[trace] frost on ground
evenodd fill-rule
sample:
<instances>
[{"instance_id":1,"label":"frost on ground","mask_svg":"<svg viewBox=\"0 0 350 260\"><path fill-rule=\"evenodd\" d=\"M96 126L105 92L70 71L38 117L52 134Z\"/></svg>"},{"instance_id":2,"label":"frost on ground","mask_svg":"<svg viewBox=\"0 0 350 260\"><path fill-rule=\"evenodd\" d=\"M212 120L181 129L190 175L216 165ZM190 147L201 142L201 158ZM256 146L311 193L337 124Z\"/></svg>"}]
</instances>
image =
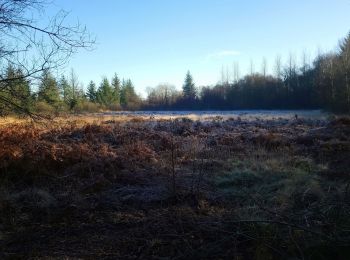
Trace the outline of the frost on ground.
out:
<instances>
[{"instance_id":1,"label":"frost on ground","mask_svg":"<svg viewBox=\"0 0 350 260\"><path fill-rule=\"evenodd\" d=\"M185 117L194 120L205 121L209 121L220 118L225 120L230 119L235 119L248 120L250 121L255 120L296 119L294 118L321 120L325 120L329 116L328 113L323 112L320 110L234 110L232 111L133 111L124 111L112 112L98 113L94 115L99 116L125 116L138 117L146 119L172 119L181 118Z\"/></svg>"},{"instance_id":2,"label":"frost on ground","mask_svg":"<svg viewBox=\"0 0 350 260\"><path fill-rule=\"evenodd\" d=\"M61 119L42 124L16 123L2 125L0 129L0 258L120 258L124 259L147 258L249 258L269 259L294 258L318 259L329 256L349 257L350 235L350 171L350 120L346 118L334 119L286 116L256 118L251 114L248 118L205 115L206 120L189 117L159 117L148 115L126 115L77 117L71 120Z\"/></svg>"}]
</instances>

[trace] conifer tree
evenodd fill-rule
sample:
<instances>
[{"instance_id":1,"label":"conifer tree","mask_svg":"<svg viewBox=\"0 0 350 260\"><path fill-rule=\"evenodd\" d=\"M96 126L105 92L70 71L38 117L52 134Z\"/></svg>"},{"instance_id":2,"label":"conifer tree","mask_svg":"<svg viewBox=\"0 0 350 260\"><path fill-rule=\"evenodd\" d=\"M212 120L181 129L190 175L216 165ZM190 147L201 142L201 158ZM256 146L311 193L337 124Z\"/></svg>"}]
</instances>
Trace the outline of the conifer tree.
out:
<instances>
[{"instance_id":1,"label":"conifer tree","mask_svg":"<svg viewBox=\"0 0 350 260\"><path fill-rule=\"evenodd\" d=\"M25 78L23 73L22 70L18 69L16 71L17 82L15 87L18 98L19 107L24 108L25 113L26 112L30 112L32 108L33 102L33 98L31 94L30 84L28 79ZM22 113L22 109L20 109L16 111L18 112L16 113Z\"/></svg>"},{"instance_id":2,"label":"conifer tree","mask_svg":"<svg viewBox=\"0 0 350 260\"><path fill-rule=\"evenodd\" d=\"M131 80L129 79L127 80L123 80L121 88L120 102L122 106L127 107L131 105L132 104L134 105L138 103L139 102L139 98L135 92L134 86Z\"/></svg>"},{"instance_id":3,"label":"conifer tree","mask_svg":"<svg viewBox=\"0 0 350 260\"><path fill-rule=\"evenodd\" d=\"M103 78L103 79L97 92L97 99L100 104L107 106L113 104L114 100L113 94L113 90L107 78Z\"/></svg>"},{"instance_id":4,"label":"conifer tree","mask_svg":"<svg viewBox=\"0 0 350 260\"><path fill-rule=\"evenodd\" d=\"M53 76L48 70L44 70L42 75L40 85L39 84L38 99L40 101L44 101L49 104L52 105L57 105L60 101L59 89L57 83L56 79Z\"/></svg>"},{"instance_id":5,"label":"conifer tree","mask_svg":"<svg viewBox=\"0 0 350 260\"><path fill-rule=\"evenodd\" d=\"M29 81L23 76L23 72L19 69L15 69L13 66L9 65L6 70L6 78L10 80L1 83L0 88L1 89L0 94L0 99L11 103L12 109L5 105L0 107L1 114L5 114L9 112L13 112L22 114L23 113L29 113L32 107L33 101L31 94Z\"/></svg>"},{"instance_id":6,"label":"conifer tree","mask_svg":"<svg viewBox=\"0 0 350 260\"><path fill-rule=\"evenodd\" d=\"M97 100L97 94L96 85L93 81L89 81L91 82L89 83L86 95L89 101L92 102L96 102Z\"/></svg>"},{"instance_id":7,"label":"conifer tree","mask_svg":"<svg viewBox=\"0 0 350 260\"><path fill-rule=\"evenodd\" d=\"M190 71L188 71L186 75L183 87L183 94L185 98L195 99L196 95L196 90L195 85L193 81L192 74L191 76Z\"/></svg>"},{"instance_id":8,"label":"conifer tree","mask_svg":"<svg viewBox=\"0 0 350 260\"><path fill-rule=\"evenodd\" d=\"M117 75L116 73L112 79L112 84L111 82L113 90L114 101L118 106L120 103L120 98L121 84L120 80Z\"/></svg>"}]
</instances>

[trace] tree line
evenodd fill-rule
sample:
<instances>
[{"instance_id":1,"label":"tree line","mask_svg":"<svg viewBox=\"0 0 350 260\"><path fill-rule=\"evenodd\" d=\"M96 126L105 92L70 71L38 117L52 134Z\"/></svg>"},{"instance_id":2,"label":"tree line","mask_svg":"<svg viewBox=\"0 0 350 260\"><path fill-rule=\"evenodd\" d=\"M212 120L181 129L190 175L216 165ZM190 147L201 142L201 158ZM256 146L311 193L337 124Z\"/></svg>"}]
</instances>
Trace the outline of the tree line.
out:
<instances>
[{"instance_id":1,"label":"tree line","mask_svg":"<svg viewBox=\"0 0 350 260\"><path fill-rule=\"evenodd\" d=\"M172 85L162 84L154 88L149 89L145 107L148 109L161 110L167 109L174 110L201 109L211 110L248 109L322 109L337 112L350 113L350 34L339 42L338 50L323 54L319 53L311 65L307 60L307 54L303 54L301 63L298 67L292 54L288 57L287 64L282 65L281 57L277 55L274 66L274 75L267 75L267 60L263 60L261 72L256 74L251 63L251 73L240 79L238 64L234 64L233 80L229 80L229 76L223 69L221 82L212 87L208 86L196 88L189 71L186 76L182 91L177 91Z\"/></svg>"},{"instance_id":2,"label":"tree line","mask_svg":"<svg viewBox=\"0 0 350 260\"><path fill-rule=\"evenodd\" d=\"M29 80L22 76L23 72L19 68L15 69L12 65L8 65L6 72L6 76L9 80L5 82L1 82L2 89L8 90L8 92L3 91L0 95L0 99L11 99L12 106L7 106L4 102L0 108L3 115L14 113L23 114L23 110L32 113L51 113L58 114L64 112L94 112L102 110L134 110L140 108L141 104L141 99L136 93L131 79L122 80L115 74L111 81L105 76L98 86L91 80L85 93L73 69L68 76L63 75L58 79L48 70L44 70L36 82L37 87L37 91L33 90L33 85Z\"/></svg>"},{"instance_id":3,"label":"tree line","mask_svg":"<svg viewBox=\"0 0 350 260\"><path fill-rule=\"evenodd\" d=\"M261 73L255 73L252 68L250 74L240 78L238 64L235 64L233 77L230 81L228 74L223 73L221 82L213 86L196 87L191 72L187 71L181 92L170 84L161 84L153 88L147 88L147 98L143 99L136 94L134 86L130 79L122 80L115 74L110 81L106 76L98 85L91 80L84 92L79 82L77 75L72 70L68 76L63 75L57 79L48 69L43 70L39 78L33 81L25 77L21 68L8 63L5 80L0 81L0 112L4 114L31 111L42 113L81 112L85 111L92 112L103 110L217 110L244 109L323 109L338 112L350 113L350 34L340 42L339 47L336 51L318 55L310 65L305 55L303 55L302 63L298 66L291 54L286 64L282 66L281 57L276 57L273 76L267 73L267 61L263 60ZM33 90L36 84L36 91Z\"/></svg>"}]
</instances>

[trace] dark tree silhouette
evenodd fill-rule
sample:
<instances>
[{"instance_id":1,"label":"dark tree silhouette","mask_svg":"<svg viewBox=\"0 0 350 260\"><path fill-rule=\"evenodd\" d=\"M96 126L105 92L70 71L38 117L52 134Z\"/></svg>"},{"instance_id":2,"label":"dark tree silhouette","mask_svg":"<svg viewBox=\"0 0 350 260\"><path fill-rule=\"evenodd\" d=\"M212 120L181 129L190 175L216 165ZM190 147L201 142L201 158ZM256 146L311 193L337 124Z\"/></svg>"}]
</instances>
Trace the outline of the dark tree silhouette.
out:
<instances>
[{"instance_id":1,"label":"dark tree silhouette","mask_svg":"<svg viewBox=\"0 0 350 260\"><path fill-rule=\"evenodd\" d=\"M97 102L97 95L96 84L92 81L90 81L88 87L86 95L89 101L92 102Z\"/></svg>"},{"instance_id":2,"label":"dark tree silhouette","mask_svg":"<svg viewBox=\"0 0 350 260\"><path fill-rule=\"evenodd\" d=\"M186 75L183 87L183 94L185 98L191 99L195 99L196 95L195 83L194 85L192 74L191 76L190 71L188 71Z\"/></svg>"}]
</instances>

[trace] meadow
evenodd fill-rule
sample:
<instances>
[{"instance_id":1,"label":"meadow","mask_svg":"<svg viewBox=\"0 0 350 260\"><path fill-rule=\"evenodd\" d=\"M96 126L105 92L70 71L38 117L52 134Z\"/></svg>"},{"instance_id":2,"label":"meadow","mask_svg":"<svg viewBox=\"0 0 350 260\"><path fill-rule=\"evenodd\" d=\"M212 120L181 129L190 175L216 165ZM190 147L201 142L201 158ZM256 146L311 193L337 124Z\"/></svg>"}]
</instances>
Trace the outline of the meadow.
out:
<instances>
[{"instance_id":1,"label":"meadow","mask_svg":"<svg viewBox=\"0 0 350 260\"><path fill-rule=\"evenodd\" d=\"M2 118L0 127L0 258L61 259L273 259L350 259L350 119L346 117L248 117L241 116L229 117L220 115L200 117L183 115L161 116L124 114L120 115L85 115L64 117L34 122L27 119Z\"/></svg>"}]
</instances>

